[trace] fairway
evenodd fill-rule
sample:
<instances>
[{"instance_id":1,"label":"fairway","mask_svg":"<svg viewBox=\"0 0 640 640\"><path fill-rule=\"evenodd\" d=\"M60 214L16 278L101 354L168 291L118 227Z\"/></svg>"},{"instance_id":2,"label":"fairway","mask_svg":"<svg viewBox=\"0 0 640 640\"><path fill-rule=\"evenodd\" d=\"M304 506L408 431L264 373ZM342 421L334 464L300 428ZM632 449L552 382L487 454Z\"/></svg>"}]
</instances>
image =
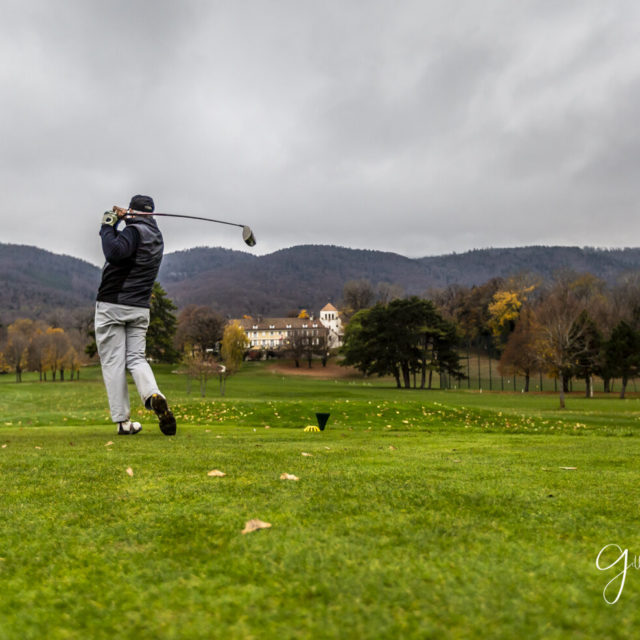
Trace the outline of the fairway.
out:
<instances>
[{"instance_id":1,"label":"fairway","mask_svg":"<svg viewBox=\"0 0 640 640\"><path fill-rule=\"evenodd\" d=\"M595 561L602 547L612 543L629 550L629 564L640 551L637 514L640 401L636 396L586 399L571 395L563 412L555 395L495 394L464 391L400 391L384 380L304 378L273 373L257 362L227 381L226 396L220 398L217 380L210 381L205 399L169 368L158 368L159 383L172 402L179 425L176 438L162 437L153 418L134 398L135 413L145 429L138 437L118 438L109 419L99 368L83 369L81 381L40 383L30 378L17 385L9 375L0 378L2 510L0 522L0 638L627 638L637 635L640 574L630 567L618 603L608 605L602 591L623 567L599 572ZM325 431L311 434L303 431L322 410L332 413ZM251 518L270 523L270 528L242 534ZM613 601L622 585L617 579L605 593ZM620 555L612 552L601 561L609 565Z\"/></svg>"}]
</instances>

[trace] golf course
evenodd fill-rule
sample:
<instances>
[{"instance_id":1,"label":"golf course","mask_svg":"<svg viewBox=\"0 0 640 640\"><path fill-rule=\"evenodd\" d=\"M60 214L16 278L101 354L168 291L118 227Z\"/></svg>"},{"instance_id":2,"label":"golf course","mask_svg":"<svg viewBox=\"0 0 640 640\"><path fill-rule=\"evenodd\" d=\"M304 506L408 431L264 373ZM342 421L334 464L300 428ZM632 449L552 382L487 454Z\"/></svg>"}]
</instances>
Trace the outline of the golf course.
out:
<instances>
[{"instance_id":1,"label":"golf course","mask_svg":"<svg viewBox=\"0 0 640 640\"><path fill-rule=\"evenodd\" d=\"M82 368L79 381L43 382L27 373L20 384L10 375L0 376L0 461L2 508L0 525L0 639L172 638L631 638L640 627L640 525L638 501L640 454L640 397L632 392L623 401L614 394L567 394L567 408L560 411L556 393L491 392L474 390L398 390L390 379L298 375L258 362L244 364L240 372L227 380L224 398L215 379L209 380L205 393L169 366L154 367L161 389L168 396L179 426L175 438L161 435L154 414L144 410L132 385L133 416L144 428L136 437L118 437L108 415L108 405L99 367ZM312 430L318 413L331 413L324 431Z\"/></svg>"}]
</instances>

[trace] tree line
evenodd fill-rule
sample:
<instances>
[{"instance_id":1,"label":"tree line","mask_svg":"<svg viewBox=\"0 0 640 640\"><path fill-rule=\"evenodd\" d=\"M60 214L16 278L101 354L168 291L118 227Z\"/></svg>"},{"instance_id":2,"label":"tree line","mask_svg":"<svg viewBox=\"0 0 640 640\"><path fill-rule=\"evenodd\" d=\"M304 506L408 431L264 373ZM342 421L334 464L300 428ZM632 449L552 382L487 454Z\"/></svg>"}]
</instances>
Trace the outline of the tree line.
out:
<instances>
[{"instance_id":1,"label":"tree line","mask_svg":"<svg viewBox=\"0 0 640 640\"><path fill-rule=\"evenodd\" d=\"M630 274L611 286L590 274L561 271L548 282L527 274L504 279L494 278L480 286L469 287L456 285L424 293L424 297L379 302L371 306L376 297L375 288L365 280L347 283L343 300L343 312L351 319L345 335L344 359L364 372L395 376L398 386L408 387L407 380L419 375L422 388L425 371L445 373L461 380L465 376L456 358L440 355L452 351L458 353L483 352L497 359L499 374L523 376L527 392L534 374L548 375L558 381L561 407L565 407L565 395L572 379L584 379L587 398L593 394L593 379L596 375L603 380L605 392L610 390L612 379L621 380L621 397L625 396L628 383L640 373L640 274Z\"/></svg>"},{"instance_id":2,"label":"tree line","mask_svg":"<svg viewBox=\"0 0 640 640\"><path fill-rule=\"evenodd\" d=\"M23 371L33 371L38 373L41 381L45 381L49 378L54 382L58 376L60 381L64 381L66 372L69 372L70 380L79 375L80 366L86 361L83 349L84 338L77 332L65 332L64 328L48 326L43 321L19 318L8 327L0 349L0 363L14 371L17 382L21 382Z\"/></svg>"},{"instance_id":3,"label":"tree line","mask_svg":"<svg viewBox=\"0 0 640 640\"><path fill-rule=\"evenodd\" d=\"M450 378L464 379L460 355L475 349L497 359L500 375L518 375L525 379L525 392L532 376L539 373L553 377L559 382L561 406L572 379L584 379L587 397L592 394L594 375L602 379L607 392L613 379L621 379L621 397L625 395L627 384L640 373L640 274L629 275L610 285L590 274L563 271L548 282L527 274L506 278L494 278L479 286L454 285L425 292L423 296L405 297L399 286L380 282L375 288L367 280L347 281L339 308L346 324L344 360L367 374L394 376L397 386L431 388L433 375L441 375L440 386ZM95 343L88 340L79 326L65 329L21 317L0 333L0 364L15 371L17 381L25 370L37 371L42 379L64 379L67 370L73 378L82 363L95 354ZM151 299L151 321L147 337L147 355L156 362L190 362L195 372L194 362L219 356L227 319L206 305L190 305L179 311L157 282ZM290 352L297 359L304 354L303 345L293 344ZM246 335L241 339L246 353Z\"/></svg>"},{"instance_id":4,"label":"tree line","mask_svg":"<svg viewBox=\"0 0 640 640\"><path fill-rule=\"evenodd\" d=\"M245 335L234 330L225 332L226 319L207 306L189 305L176 316L177 308L160 285L155 283L152 291L149 328L147 334L147 357L154 362L174 364L180 362L189 379L193 377L199 379L202 393L209 376L223 372L222 382L239 368L238 352L244 353L248 343ZM41 381L64 381L67 373L69 379L79 378L80 367L91 362L95 358L97 351L92 316L66 328L49 325L43 321L26 318L18 318L7 327L0 327L0 371L13 370L17 382L21 382L23 373L27 371L37 372ZM225 359L225 365L221 369L216 362L216 357Z\"/></svg>"}]
</instances>

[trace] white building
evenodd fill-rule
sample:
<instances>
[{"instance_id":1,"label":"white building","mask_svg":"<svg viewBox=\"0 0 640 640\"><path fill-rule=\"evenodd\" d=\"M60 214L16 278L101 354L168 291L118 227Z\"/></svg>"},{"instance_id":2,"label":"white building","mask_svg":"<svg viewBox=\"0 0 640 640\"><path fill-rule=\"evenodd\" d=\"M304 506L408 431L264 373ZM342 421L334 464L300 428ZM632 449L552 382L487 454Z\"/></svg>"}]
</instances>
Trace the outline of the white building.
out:
<instances>
[{"instance_id":1,"label":"white building","mask_svg":"<svg viewBox=\"0 0 640 640\"><path fill-rule=\"evenodd\" d=\"M336 348L342 345L343 337L343 328L338 309L329 302L320 312L320 321L328 330L328 345L330 349Z\"/></svg>"},{"instance_id":2,"label":"white building","mask_svg":"<svg viewBox=\"0 0 640 640\"><path fill-rule=\"evenodd\" d=\"M343 327L338 310L329 302L321 311L319 319L309 318L263 318L258 320L248 317L230 320L230 323L238 324L245 332L250 342L251 348L263 350L277 350L284 349L297 339L304 343L316 346L325 345L331 350L342 345L343 333Z\"/></svg>"},{"instance_id":3,"label":"white building","mask_svg":"<svg viewBox=\"0 0 640 640\"><path fill-rule=\"evenodd\" d=\"M230 323L238 324L245 332L252 348L263 350L279 350L285 348L298 339L304 344L320 347L323 344L328 344L328 330L320 321L309 318L268 318L257 320L250 318L232 319Z\"/></svg>"}]
</instances>

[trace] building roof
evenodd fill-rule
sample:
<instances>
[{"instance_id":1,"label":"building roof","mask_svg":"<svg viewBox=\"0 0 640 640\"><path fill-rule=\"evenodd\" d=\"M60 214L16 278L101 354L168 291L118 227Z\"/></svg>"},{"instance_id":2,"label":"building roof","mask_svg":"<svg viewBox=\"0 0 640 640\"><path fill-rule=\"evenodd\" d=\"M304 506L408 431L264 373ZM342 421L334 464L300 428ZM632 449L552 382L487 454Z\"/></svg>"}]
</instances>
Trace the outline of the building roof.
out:
<instances>
[{"instance_id":1,"label":"building roof","mask_svg":"<svg viewBox=\"0 0 640 640\"><path fill-rule=\"evenodd\" d=\"M263 318L259 320L250 318L243 318L241 319L231 319L228 323L235 323L242 327L244 331L259 330L282 330L291 329L314 328L325 328L318 319L302 318Z\"/></svg>"},{"instance_id":2,"label":"building roof","mask_svg":"<svg viewBox=\"0 0 640 640\"><path fill-rule=\"evenodd\" d=\"M338 310L335 306L330 303L327 303L321 310L321 312L326 311L333 311L338 312Z\"/></svg>"}]
</instances>

